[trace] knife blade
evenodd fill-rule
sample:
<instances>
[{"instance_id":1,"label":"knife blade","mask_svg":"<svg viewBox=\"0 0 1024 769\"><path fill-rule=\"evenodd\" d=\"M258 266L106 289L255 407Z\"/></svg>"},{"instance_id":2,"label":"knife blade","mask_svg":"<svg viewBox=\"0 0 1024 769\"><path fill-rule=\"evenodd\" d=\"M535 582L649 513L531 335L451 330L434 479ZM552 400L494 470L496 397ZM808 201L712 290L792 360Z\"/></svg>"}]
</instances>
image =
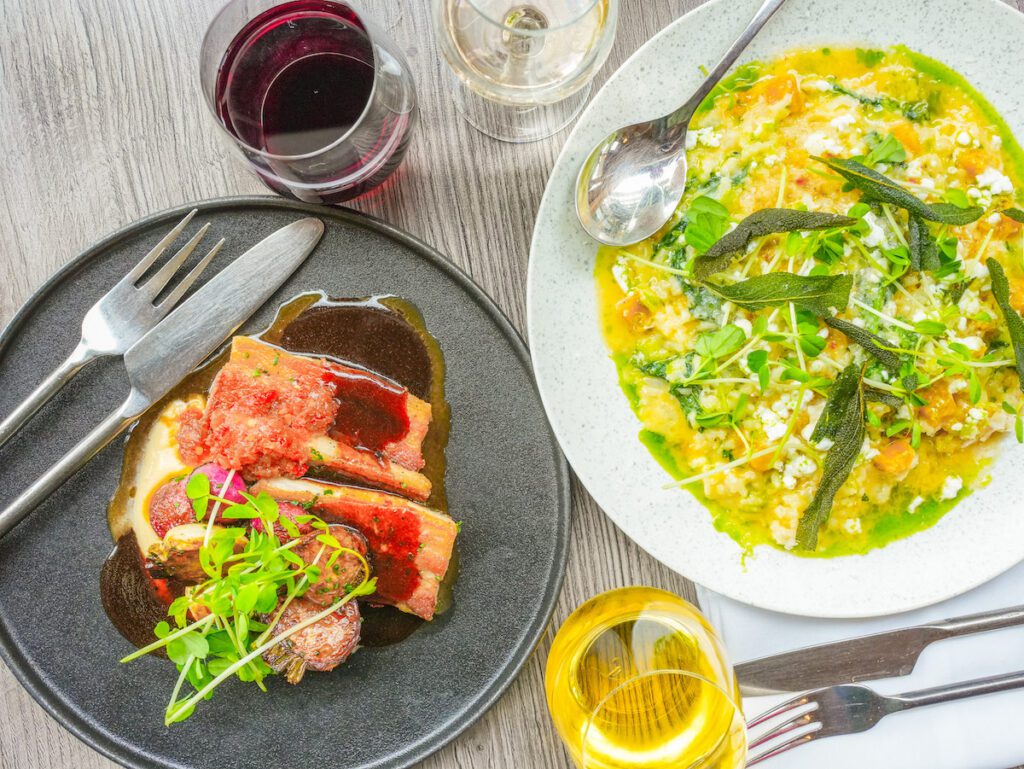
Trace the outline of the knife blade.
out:
<instances>
[{"instance_id":1,"label":"knife blade","mask_svg":"<svg viewBox=\"0 0 1024 769\"><path fill-rule=\"evenodd\" d=\"M322 237L325 225L317 218L305 218L279 229L235 259L139 340L123 355L132 388L125 402L0 513L0 538L8 532L150 406L165 395L182 379L213 352L266 302L312 252Z\"/></svg>"},{"instance_id":2,"label":"knife blade","mask_svg":"<svg viewBox=\"0 0 1024 769\"><path fill-rule=\"evenodd\" d=\"M1010 608L965 616L813 646L749 661L735 667L742 695L749 696L801 691L840 684L908 675L913 670L922 651L932 643L948 638L1016 626L1024 625L1024 606Z\"/></svg>"}]
</instances>

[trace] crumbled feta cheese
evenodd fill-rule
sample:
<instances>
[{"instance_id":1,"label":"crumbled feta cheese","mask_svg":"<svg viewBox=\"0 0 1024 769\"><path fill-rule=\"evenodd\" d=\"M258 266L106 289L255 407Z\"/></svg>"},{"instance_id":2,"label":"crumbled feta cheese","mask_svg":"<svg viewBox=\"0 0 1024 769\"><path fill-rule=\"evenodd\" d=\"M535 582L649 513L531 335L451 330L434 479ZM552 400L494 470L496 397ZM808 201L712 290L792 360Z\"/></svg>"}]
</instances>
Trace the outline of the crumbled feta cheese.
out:
<instances>
[{"instance_id":1,"label":"crumbled feta cheese","mask_svg":"<svg viewBox=\"0 0 1024 769\"><path fill-rule=\"evenodd\" d=\"M967 381L961 377L950 378L948 385L948 391L952 394L965 390L968 386Z\"/></svg>"},{"instance_id":2,"label":"crumbled feta cheese","mask_svg":"<svg viewBox=\"0 0 1024 769\"><path fill-rule=\"evenodd\" d=\"M999 224L1001 220L1001 215L998 213L994 213L987 217L987 222L991 225L995 226Z\"/></svg>"},{"instance_id":3,"label":"crumbled feta cheese","mask_svg":"<svg viewBox=\"0 0 1024 769\"><path fill-rule=\"evenodd\" d=\"M620 264L615 264L612 268L612 274L617 284L624 293L629 293L629 285L627 271L624 265Z\"/></svg>"},{"instance_id":4,"label":"crumbled feta cheese","mask_svg":"<svg viewBox=\"0 0 1024 769\"><path fill-rule=\"evenodd\" d=\"M844 132L848 130L857 120L856 116L849 112L847 112L834 118L830 122L830 124L837 129Z\"/></svg>"},{"instance_id":5,"label":"crumbled feta cheese","mask_svg":"<svg viewBox=\"0 0 1024 769\"><path fill-rule=\"evenodd\" d=\"M879 453L879 451L873 447L869 447L864 453L864 458L869 461L875 458Z\"/></svg>"},{"instance_id":6,"label":"crumbled feta cheese","mask_svg":"<svg viewBox=\"0 0 1024 769\"><path fill-rule=\"evenodd\" d=\"M880 222L873 212L868 211L863 218L868 225L870 231L862 239L863 244L869 248L884 245L886 240L884 231L881 226Z\"/></svg>"},{"instance_id":7,"label":"crumbled feta cheese","mask_svg":"<svg viewBox=\"0 0 1024 769\"><path fill-rule=\"evenodd\" d=\"M852 324L861 328L865 327L865 323L863 319L859 317L856 317L851 320Z\"/></svg>"},{"instance_id":8,"label":"crumbled feta cheese","mask_svg":"<svg viewBox=\"0 0 1024 769\"><path fill-rule=\"evenodd\" d=\"M911 318L912 322L917 323L927 319L927 314L922 310L917 310Z\"/></svg>"},{"instance_id":9,"label":"crumbled feta cheese","mask_svg":"<svg viewBox=\"0 0 1024 769\"><path fill-rule=\"evenodd\" d=\"M934 190L936 188L934 180L930 178L925 177L920 179L920 186L930 190Z\"/></svg>"},{"instance_id":10,"label":"crumbled feta cheese","mask_svg":"<svg viewBox=\"0 0 1024 769\"><path fill-rule=\"evenodd\" d=\"M978 260L971 260L964 263L963 268L966 275L972 278L987 278L989 275L988 270L985 264Z\"/></svg>"},{"instance_id":11,"label":"crumbled feta cheese","mask_svg":"<svg viewBox=\"0 0 1024 769\"><path fill-rule=\"evenodd\" d=\"M688 131L685 138L685 151L691 151L697 147L698 141L697 131Z\"/></svg>"},{"instance_id":12,"label":"crumbled feta cheese","mask_svg":"<svg viewBox=\"0 0 1024 769\"><path fill-rule=\"evenodd\" d=\"M991 139L991 144L994 149L1001 149L1003 141L1001 136L997 135Z\"/></svg>"},{"instance_id":13,"label":"crumbled feta cheese","mask_svg":"<svg viewBox=\"0 0 1024 769\"><path fill-rule=\"evenodd\" d=\"M980 198L982 196L982 192L976 187L973 186L968 188L967 193L968 197L974 199Z\"/></svg>"},{"instance_id":14,"label":"crumbled feta cheese","mask_svg":"<svg viewBox=\"0 0 1024 769\"><path fill-rule=\"evenodd\" d=\"M797 453L794 459L787 463L785 473L797 477L805 477L813 474L817 468L816 464L808 457L802 454Z\"/></svg>"},{"instance_id":15,"label":"crumbled feta cheese","mask_svg":"<svg viewBox=\"0 0 1024 769\"><path fill-rule=\"evenodd\" d=\"M960 343L972 351L979 351L985 347L984 341L981 337L977 336L956 337L951 335L950 338L953 343Z\"/></svg>"},{"instance_id":16,"label":"crumbled feta cheese","mask_svg":"<svg viewBox=\"0 0 1024 769\"><path fill-rule=\"evenodd\" d=\"M963 487L962 479L958 476L950 476L945 479L941 492L941 498L944 500L952 499L956 497Z\"/></svg>"},{"instance_id":17,"label":"crumbled feta cheese","mask_svg":"<svg viewBox=\"0 0 1024 769\"><path fill-rule=\"evenodd\" d=\"M710 127L697 130L697 139L699 144L710 147L715 148L719 147L721 143L719 135Z\"/></svg>"},{"instance_id":18,"label":"crumbled feta cheese","mask_svg":"<svg viewBox=\"0 0 1024 769\"><path fill-rule=\"evenodd\" d=\"M969 133L965 131L962 131L957 134L956 140L957 144L963 147L970 146L972 142L972 138Z\"/></svg>"},{"instance_id":19,"label":"crumbled feta cheese","mask_svg":"<svg viewBox=\"0 0 1024 769\"><path fill-rule=\"evenodd\" d=\"M860 517L848 519L843 523L843 529L850 534L859 534L863 531Z\"/></svg>"},{"instance_id":20,"label":"crumbled feta cheese","mask_svg":"<svg viewBox=\"0 0 1024 769\"><path fill-rule=\"evenodd\" d=\"M733 320L733 324L744 332L745 336L749 338L752 333L752 323L748 320L744 318L737 318Z\"/></svg>"},{"instance_id":21,"label":"crumbled feta cheese","mask_svg":"<svg viewBox=\"0 0 1024 769\"><path fill-rule=\"evenodd\" d=\"M771 167L775 166L779 161L778 155L770 154L765 157L764 160L765 165Z\"/></svg>"},{"instance_id":22,"label":"crumbled feta cheese","mask_svg":"<svg viewBox=\"0 0 1024 769\"><path fill-rule=\"evenodd\" d=\"M844 146L833 138L821 132L817 132L809 135L804 142L804 149L809 153L813 155L821 155L828 153L835 155L845 154L846 151Z\"/></svg>"},{"instance_id":23,"label":"crumbled feta cheese","mask_svg":"<svg viewBox=\"0 0 1024 769\"><path fill-rule=\"evenodd\" d=\"M1008 177L997 170L990 167L977 176L977 181L979 186L984 189L988 189L993 195L1006 194L1012 194L1014 190L1012 183Z\"/></svg>"},{"instance_id":24,"label":"crumbled feta cheese","mask_svg":"<svg viewBox=\"0 0 1024 769\"><path fill-rule=\"evenodd\" d=\"M801 88L804 90L824 92L831 90L831 85L828 81L821 79L814 80L804 80L801 84Z\"/></svg>"},{"instance_id":25,"label":"crumbled feta cheese","mask_svg":"<svg viewBox=\"0 0 1024 769\"><path fill-rule=\"evenodd\" d=\"M770 440L776 440L782 438L785 434L787 430L786 423L773 411L762 406L757 409L755 416L761 421L766 437Z\"/></svg>"},{"instance_id":26,"label":"crumbled feta cheese","mask_svg":"<svg viewBox=\"0 0 1024 769\"><path fill-rule=\"evenodd\" d=\"M924 498L920 496L916 496L908 505L908 513L914 513L920 505L924 502Z\"/></svg>"},{"instance_id":27,"label":"crumbled feta cheese","mask_svg":"<svg viewBox=\"0 0 1024 769\"><path fill-rule=\"evenodd\" d=\"M824 438L816 444L816 448L821 451L827 451L833 447L834 443L830 438Z\"/></svg>"},{"instance_id":28,"label":"crumbled feta cheese","mask_svg":"<svg viewBox=\"0 0 1024 769\"><path fill-rule=\"evenodd\" d=\"M961 316L957 322L957 330L961 332L966 331L967 327L967 320L966 316Z\"/></svg>"},{"instance_id":29,"label":"crumbled feta cheese","mask_svg":"<svg viewBox=\"0 0 1024 769\"><path fill-rule=\"evenodd\" d=\"M967 420L968 422L979 423L986 418L987 412L983 409L979 407L973 407L968 410Z\"/></svg>"}]
</instances>

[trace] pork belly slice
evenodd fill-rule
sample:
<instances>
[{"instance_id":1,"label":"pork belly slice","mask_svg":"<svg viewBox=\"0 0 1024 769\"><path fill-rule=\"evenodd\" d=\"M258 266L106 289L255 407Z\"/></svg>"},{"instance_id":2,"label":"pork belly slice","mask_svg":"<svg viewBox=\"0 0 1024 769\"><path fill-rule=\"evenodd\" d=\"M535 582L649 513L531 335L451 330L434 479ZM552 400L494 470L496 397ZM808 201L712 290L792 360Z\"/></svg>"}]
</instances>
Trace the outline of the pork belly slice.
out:
<instances>
[{"instance_id":1,"label":"pork belly slice","mask_svg":"<svg viewBox=\"0 0 1024 769\"><path fill-rule=\"evenodd\" d=\"M431 406L397 384L377 375L324 360L294 355L250 337L234 337L230 357L213 382L205 412L183 414L178 440L183 459L193 465L208 460L239 471L250 480L275 476L300 477L312 465L323 466L353 478L424 500L430 496L431 483L418 470L423 467L422 444L431 420Z\"/></svg>"},{"instance_id":2,"label":"pork belly slice","mask_svg":"<svg viewBox=\"0 0 1024 769\"><path fill-rule=\"evenodd\" d=\"M253 493L266 492L278 500L313 506L311 511L330 522L344 523L356 529L367 538L378 589L370 600L390 605L428 620L432 619L436 606L439 586L448 569L457 532L457 525L449 516L399 496L374 490L328 484L304 479L271 478L260 481L253 488Z\"/></svg>"}]
</instances>

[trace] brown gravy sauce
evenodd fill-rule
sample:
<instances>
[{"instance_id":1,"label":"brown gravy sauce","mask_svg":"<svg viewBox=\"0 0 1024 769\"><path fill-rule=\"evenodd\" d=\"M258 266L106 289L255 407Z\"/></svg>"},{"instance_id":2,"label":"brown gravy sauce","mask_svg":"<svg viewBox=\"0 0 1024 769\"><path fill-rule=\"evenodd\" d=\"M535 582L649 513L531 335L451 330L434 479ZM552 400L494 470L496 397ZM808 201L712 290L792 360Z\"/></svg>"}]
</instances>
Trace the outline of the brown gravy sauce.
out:
<instances>
[{"instance_id":1,"label":"brown gravy sauce","mask_svg":"<svg viewBox=\"0 0 1024 769\"><path fill-rule=\"evenodd\" d=\"M444 395L445 366L439 346L426 329L422 316L413 304L395 297L375 297L368 299L328 299L324 294L303 294L282 305L273 324L258 337L289 351L331 358L347 366L366 369L401 384L414 395L432 404L432 421L422 447L426 464L422 471L433 484L428 506L448 513L444 483L445 455L451 417ZM135 469L140 461L148 429L170 400L207 391L227 356L227 347L156 403L136 424L127 442L121 480L108 509L108 521L116 546L102 568L100 579L101 599L110 620L126 639L139 647L156 640L151 629L166 617L168 603L183 591L183 586L152 578L145 570L139 547L127 516L128 504L140 490L133 488ZM374 606L371 599L362 605L362 647L387 646L401 641L423 625L425 621L389 606ZM457 546L438 596L437 614L445 612L451 605L452 588L459 572ZM330 471L309 472L309 477L358 486Z\"/></svg>"}]
</instances>

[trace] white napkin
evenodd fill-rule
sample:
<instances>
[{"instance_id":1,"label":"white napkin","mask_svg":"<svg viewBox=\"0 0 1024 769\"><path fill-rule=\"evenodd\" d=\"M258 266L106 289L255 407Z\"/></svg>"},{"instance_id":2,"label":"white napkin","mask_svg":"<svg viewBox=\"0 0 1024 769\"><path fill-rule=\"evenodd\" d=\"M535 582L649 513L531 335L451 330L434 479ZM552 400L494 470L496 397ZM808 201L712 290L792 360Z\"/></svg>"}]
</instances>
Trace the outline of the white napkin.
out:
<instances>
[{"instance_id":1,"label":"white napkin","mask_svg":"<svg viewBox=\"0 0 1024 769\"><path fill-rule=\"evenodd\" d=\"M766 762L763 766L778 769L1001 769L1024 766L1024 689L896 713L882 720L874 729L860 734L813 741ZM986 584L966 594L931 607L889 617L859 620L825 620L780 614L744 605L698 586L699 602L704 613L721 633L734 663L814 644L893 629L936 620L1024 604L1024 563ZM881 693L896 693L1024 669L1024 626L936 642L924 651L914 672L909 676L867 683ZM747 698L743 705L748 719L787 699L789 695Z\"/></svg>"}]
</instances>

